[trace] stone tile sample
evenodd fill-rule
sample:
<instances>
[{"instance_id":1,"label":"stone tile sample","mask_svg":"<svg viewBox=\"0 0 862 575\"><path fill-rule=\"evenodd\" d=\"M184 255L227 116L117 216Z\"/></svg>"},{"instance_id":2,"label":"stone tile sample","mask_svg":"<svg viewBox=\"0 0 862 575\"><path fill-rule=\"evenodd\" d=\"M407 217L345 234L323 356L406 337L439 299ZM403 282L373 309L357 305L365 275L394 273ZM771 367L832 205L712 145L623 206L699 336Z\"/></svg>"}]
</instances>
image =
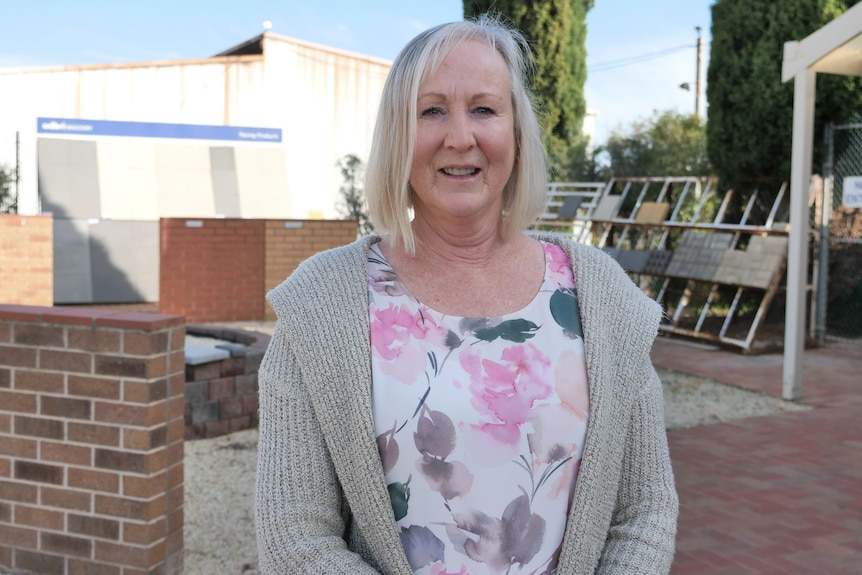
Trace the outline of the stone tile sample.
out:
<instances>
[{"instance_id":1,"label":"stone tile sample","mask_svg":"<svg viewBox=\"0 0 862 575\"><path fill-rule=\"evenodd\" d=\"M650 252L646 250L621 250L617 259L623 269L629 272L638 273L643 271L649 258Z\"/></svg>"},{"instance_id":2,"label":"stone tile sample","mask_svg":"<svg viewBox=\"0 0 862 575\"><path fill-rule=\"evenodd\" d=\"M557 214L557 219L575 219L578 211L585 198L582 196L567 196L564 201Z\"/></svg>"},{"instance_id":3,"label":"stone tile sample","mask_svg":"<svg viewBox=\"0 0 862 575\"><path fill-rule=\"evenodd\" d=\"M716 273L716 281L726 284L762 289L768 289L786 261L788 239L784 237L774 237L752 236L746 250L728 250L725 254Z\"/></svg>"},{"instance_id":4,"label":"stone tile sample","mask_svg":"<svg viewBox=\"0 0 862 575\"><path fill-rule=\"evenodd\" d=\"M665 221L670 210L670 204L665 202L643 202L634 218L635 222L643 223L660 224Z\"/></svg>"},{"instance_id":5,"label":"stone tile sample","mask_svg":"<svg viewBox=\"0 0 862 575\"><path fill-rule=\"evenodd\" d=\"M649 256L643 270L644 273L652 275L664 275L669 263L673 256L673 252L668 250L653 250L649 252Z\"/></svg>"},{"instance_id":6,"label":"stone tile sample","mask_svg":"<svg viewBox=\"0 0 862 575\"><path fill-rule=\"evenodd\" d=\"M668 265L665 273L669 276L706 281L713 281L723 258L733 239L733 233L714 233L685 231L679 245Z\"/></svg>"},{"instance_id":7,"label":"stone tile sample","mask_svg":"<svg viewBox=\"0 0 862 575\"><path fill-rule=\"evenodd\" d=\"M621 249L620 248L612 247L603 247L602 250L603 251L611 257L616 260L617 260L621 251Z\"/></svg>"},{"instance_id":8,"label":"stone tile sample","mask_svg":"<svg viewBox=\"0 0 862 575\"><path fill-rule=\"evenodd\" d=\"M594 209L591 218L595 220L603 221L610 220L616 217L617 213L622 197L617 195L609 195L602 198Z\"/></svg>"}]
</instances>

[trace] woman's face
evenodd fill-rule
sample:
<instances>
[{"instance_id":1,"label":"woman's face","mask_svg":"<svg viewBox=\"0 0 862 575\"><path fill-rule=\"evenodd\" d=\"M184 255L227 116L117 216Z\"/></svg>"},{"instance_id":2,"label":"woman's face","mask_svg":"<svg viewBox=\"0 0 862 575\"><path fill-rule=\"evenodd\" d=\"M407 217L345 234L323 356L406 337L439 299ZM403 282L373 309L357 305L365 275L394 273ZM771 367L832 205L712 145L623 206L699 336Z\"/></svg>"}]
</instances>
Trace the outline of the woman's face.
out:
<instances>
[{"instance_id":1,"label":"woman's face","mask_svg":"<svg viewBox=\"0 0 862 575\"><path fill-rule=\"evenodd\" d=\"M508 71L502 56L488 44L480 41L469 41L462 44L448 55L436 71L421 82L418 93L416 142L409 180L413 190L413 204L416 215L430 220L481 218L502 219L503 190L512 173L515 156L514 117Z\"/></svg>"}]
</instances>

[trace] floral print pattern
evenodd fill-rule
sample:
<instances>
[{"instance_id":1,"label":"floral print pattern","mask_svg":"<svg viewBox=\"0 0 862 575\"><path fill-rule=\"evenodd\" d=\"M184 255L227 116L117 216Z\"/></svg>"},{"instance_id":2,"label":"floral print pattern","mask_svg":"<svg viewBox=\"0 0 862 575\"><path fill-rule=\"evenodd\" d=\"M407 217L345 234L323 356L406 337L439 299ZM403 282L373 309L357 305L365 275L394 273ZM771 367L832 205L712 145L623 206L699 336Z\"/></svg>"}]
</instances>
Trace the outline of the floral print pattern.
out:
<instances>
[{"instance_id":1,"label":"floral print pattern","mask_svg":"<svg viewBox=\"0 0 862 575\"><path fill-rule=\"evenodd\" d=\"M425 575L550 574L555 572L586 433L589 406L586 367L574 276L566 253L555 244L543 243L546 271L542 288L528 306L511 314L490 318L461 318L441 314L414 299L375 245L369 257L369 314L371 329L374 418L378 448L401 541L413 571Z\"/></svg>"}]
</instances>

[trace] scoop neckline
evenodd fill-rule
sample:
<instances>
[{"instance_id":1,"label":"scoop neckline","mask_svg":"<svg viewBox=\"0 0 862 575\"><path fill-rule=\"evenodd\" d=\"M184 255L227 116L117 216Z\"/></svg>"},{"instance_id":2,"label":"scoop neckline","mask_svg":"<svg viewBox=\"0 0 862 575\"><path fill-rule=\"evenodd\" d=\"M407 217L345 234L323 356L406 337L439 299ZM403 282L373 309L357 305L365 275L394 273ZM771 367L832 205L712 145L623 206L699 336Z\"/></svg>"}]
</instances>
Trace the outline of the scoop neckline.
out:
<instances>
[{"instance_id":1,"label":"scoop neckline","mask_svg":"<svg viewBox=\"0 0 862 575\"><path fill-rule=\"evenodd\" d=\"M379 248L379 242L376 242L370 246L369 250L384 263L393 274L398 281L403 293L413 301L436 317L437 318L447 318L461 320L481 320L494 319L498 318L503 319L513 316L522 317L526 311L533 307L541 294L547 291L546 286L549 275L549 266L548 259L545 248L549 243L540 239L537 239L542 247L542 252L544 267L543 280L539 287L528 302L520 308L513 311L497 315L485 316L462 316L451 314L445 314L424 303L415 296L400 279L399 275L391 264Z\"/></svg>"}]
</instances>

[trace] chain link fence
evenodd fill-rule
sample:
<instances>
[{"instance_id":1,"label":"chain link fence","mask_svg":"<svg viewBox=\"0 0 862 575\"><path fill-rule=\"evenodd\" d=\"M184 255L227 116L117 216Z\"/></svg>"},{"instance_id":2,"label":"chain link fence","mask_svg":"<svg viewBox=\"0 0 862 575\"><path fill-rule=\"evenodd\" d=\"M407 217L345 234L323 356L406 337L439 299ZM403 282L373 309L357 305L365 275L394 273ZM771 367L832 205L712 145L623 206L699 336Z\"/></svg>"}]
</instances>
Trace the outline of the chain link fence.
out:
<instances>
[{"instance_id":1,"label":"chain link fence","mask_svg":"<svg viewBox=\"0 0 862 575\"><path fill-rule=\"evenodd\" d=\"M827 128L826 136L829 152L824 168L824 205L821 211L822 221L818 223L821 239L817 248L821 275L818 291L818 303L817 332L819 341L830 340L854 341L862 345L862 207L856 207L858 200L851 197L855 183L862 183L862 123L851 123L844 125L832 125Z\"/></svg>"}]
</instances>

